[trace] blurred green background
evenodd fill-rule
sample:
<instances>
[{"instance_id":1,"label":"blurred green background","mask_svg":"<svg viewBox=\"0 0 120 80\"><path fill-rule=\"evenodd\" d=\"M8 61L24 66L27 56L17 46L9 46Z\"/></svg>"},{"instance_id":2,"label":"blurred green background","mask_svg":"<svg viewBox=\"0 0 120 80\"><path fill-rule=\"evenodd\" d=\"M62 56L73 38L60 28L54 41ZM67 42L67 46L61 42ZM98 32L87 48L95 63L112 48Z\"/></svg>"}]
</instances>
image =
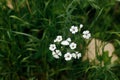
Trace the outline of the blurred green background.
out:
<instances>
[{"instance_id":1,"label":"blurred green background","mask_svg":"<svg viewBox=\"0 0 120 80\"><path fill-rule=\"evenodd\" d=\"M118 0L0 0L0 80L120 80L120 63L117 63L113 65L108 66L91 65L88 61L84 61L80 60L68 62L59 60L55 60L52 56L50 51L49 50L49 45L51 42L55 37L56 36L61 33L65 34L65 31L72 25L79 25L80 23L84 24L84 28L90 30L92 37L96 38L113 43L115 46L115 52L118 57L120 57L120 1Z\"/></svg>"}]
</instances>

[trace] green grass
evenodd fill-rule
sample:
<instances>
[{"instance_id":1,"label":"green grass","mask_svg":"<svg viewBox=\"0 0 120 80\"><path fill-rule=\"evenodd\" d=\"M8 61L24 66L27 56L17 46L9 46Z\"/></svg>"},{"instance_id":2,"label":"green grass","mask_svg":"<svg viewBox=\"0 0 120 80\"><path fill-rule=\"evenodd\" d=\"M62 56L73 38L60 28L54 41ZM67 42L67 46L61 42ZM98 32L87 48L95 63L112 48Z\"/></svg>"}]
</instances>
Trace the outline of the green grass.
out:
<instances>
[{"instance_id":1,"label":"green grass","mask_svg":"<svg viewBox=\"0 0 120 80\"><path fill-rule=\"evenodd\" d=\"M120 3L119 1L111 0L12 0L11 5L12 3L13 9L9 8L7 5L7 0L0 0L0 80L119 80L120 78L120 64L118 63L112 67L107 65L103 67L98 65L93 65L87 61L83 61L80 59L81 60L67 62L62 60L55 60L52 56L50 51L49 50L49 45L54 38L59 34L63 34L67 36L66 32L70 27L72 25L79 25L80 23L84 24L84 28L82 29L87 29L91 31L92 37L100 39L105 41L112 42L115 46L115 51L119 58L120 56L119 52L120 50L120 18L119 20L120 14ZM83 41L82 45L87 46ZM83 49L82 52L85 52L85 49Z\"/></svg>"}]
</instances>

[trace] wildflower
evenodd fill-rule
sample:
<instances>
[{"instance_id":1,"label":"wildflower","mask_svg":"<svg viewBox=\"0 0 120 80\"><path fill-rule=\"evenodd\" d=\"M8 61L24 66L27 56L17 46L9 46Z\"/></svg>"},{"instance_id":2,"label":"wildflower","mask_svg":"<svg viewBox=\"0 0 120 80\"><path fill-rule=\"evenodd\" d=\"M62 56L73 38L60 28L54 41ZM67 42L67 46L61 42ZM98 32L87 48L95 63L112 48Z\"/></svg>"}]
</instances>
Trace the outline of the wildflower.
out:
<instances>
[{"instance_id":1,"label":"wildflower","mask_svg":"<svg viewBox=\"0 0 120 80\"><path fill-rule=\"evenodd\" d=\"M72 53L72 57L76 59L76 54L74 53Z\"/></svg>"},{"instance_id":2,"label":"wildflower","mask_svg":"<svg viewBox=\"0 0 120 80\"><path fill-rule=\"evenodd\" d=\"M77 44L73 42L68 46L72 49L75 49L77 45Z\"/></svg>"},{"instance_id":3,"label":"wildflower","mask_svg":"<svg viewBox=\"0 0 120 80\"><path fill-rule=\"evenodd\" d=\"M59 55L55 54L57 53L53 51L52 54L54 58L59 59Z\"/></svg>"},{"instance_id":4,"label":"wildflower","mask_svg":"<svg viewBox=\"0 0 120 80\"><path fill-rule=\"evenodd\" d=\"M65 40L61 42L61 45L65 45L65 46L69 45L69 42L66 40Z\"/></svg>"},{"instance_id":5,"label":"wildflower","mask_svg":"<svg viewBox=\"0 0 120 80\"><path fill-rule=\"evenodd\" d=\"M56 50L52 52L53 57L57 59L61 57L59 56L62 56L62 54L60 50Z\"/></svg>"},{"instance_id":6,"label":"wildflower","mask_svg":"<svg viewBox=\"0 0 120 80\"><path fill-rule=\"evenodd\" d=\"M88 39L92 36L91 35L89 31L87 30L85 31L83 31L83 38Z\"/></svg>"},{"instance_id":7,"label":"wildflower","mask_svg":"<svg viewBox=\"0 0 120 80\"><path fill-rule=\"evenodd\" d=\"M56 49L56 45L54 44L50 44L49 49L49 50L54 51Z\"/></svg>"},{"instance_id":8,"label":"wildflower","mask_svg":"<svg viewBox=\"0 0 120 80\"><path fill-rule=\"evenodd\" d=\"M81 53L77 52L76 53L76 57L78 60L81 56Z\"/></svg>"},{"instance_id":9,"label":"wildflower","mask_svg":"<svg viewBox=\"0 0 120 80\"><path fill-rule=\"evenodd\" d=\"M59 35L59 37L58 35L54 41L55 42L61 42L62 40L62 36Z\"/></svg>"},{"instance_id":10,"label":"wildflower","mask_svg":"<svg viewBox=\"0 0 120 80\"><path fill-rule=\"evenodd\" d=\"M70 38L71 35L67 35L70 36L68 37L65 39L62 38L67 36L61 35L59 35L57 36L56 37L53 41L54 41L54 43L49 45L49 50L52 51L52 56L57 59L59 59L62 55L67 62L68 61L72 59L72 58L75 59L79 59L81 57L81 53L80 53L76 51L75 51L77 47L77 44L73 41L71 40L76 40L75 41L77 40L75 39L74 38L73 36L72 38L74 39L71 39L71 37ZM71 34L75 34L79 32L81 32L81 28L83 28L83 24L78 25L80 26L73 26L75 25L71 26L71 28L69 30ZM84 32L83 30L82 36L83 38L88 39L91 37L91 33L87 30L85 30ZM65 54L63 56L62 53L63 51ZM71 52L66 52L66 51L70 51Z\"/></svg>"},{"instance_id":11,"label":"wildflower","mask_svg":"<svg viewBox=\"0 0 120 80\"><path fill-rule=\"evenodd\" d=\"M71 42L71 38L67 38L67 41L70 42Z\"/></svg>"},{"instance_id":12,"label":"wildflower","mask_svg":"<svg viewBox=\"0 0 120 80\"><path fill-rule=\"evenodd\" d=\"M76 59L79 59L81 57L81 53L75 52L76 53L72 53L72 57Z\"/></svg>"},{"instance_id":13,"label":"wildflower","mask_svg":"<svg viewBox=\"0 0 120 80\"><path fill-rule=\"evenodd\" d=\"M71 31L73 35L74 34L78 32L78 27L76 26L71 26L70 31L70 33Z\"/></svg>"},{"instance_id":14,"label":"wildflower","mask_svg":"<svg viewBox=\"0 0 120 80\"><path fill-rule=\"evenodd\" d=\"M68 61L72 59L72 55L68 52L64 55L65 60Z\"/></svg>"},{"instance_id":15,"label":"wildflower","mask_svg":"<svg viewBox=\"0 0 120 80\"><path fill-rule=\"evenodd\" d=\"M83 24L80 24L79 28L80 26L80 30L83 26Z\"/></svg>"}]
</instances>

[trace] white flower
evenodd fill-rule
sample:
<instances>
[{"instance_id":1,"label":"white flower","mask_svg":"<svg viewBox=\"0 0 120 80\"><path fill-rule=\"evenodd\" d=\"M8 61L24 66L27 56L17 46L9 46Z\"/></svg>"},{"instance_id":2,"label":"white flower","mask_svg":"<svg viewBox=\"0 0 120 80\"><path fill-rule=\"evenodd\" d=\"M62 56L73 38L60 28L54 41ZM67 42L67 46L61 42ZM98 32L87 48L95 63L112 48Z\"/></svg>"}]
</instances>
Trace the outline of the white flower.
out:
<instances>
[{"instance_id":1,"label":"white flower","mask_svg":"<svg viewBox=\"0 0 120 80\"><path fill-rule=\"evenodd\" d=\"M65 46L69 45L69 42L66 40L65 40L61 42L61 45L65 45Z\"/></svg>"},{"instance_id":2,"label":"white flower","mask_svg":"<svg viewBox=\"0 0 120 80\"><path fill-rule=\"evenodd\" d=\"M76 59L76 53L72 53L72 57Z\"/></svg>"},{"instance_id":3,"label":"white flower","mask_svg":"<svg viewBox=\"0 0 120 80\"><path fill-rule=\"evenodd\" d=\"M78 60L81 56L81 53L76 52L76 57Z\"/></svg>"},{"instance_id":4,"label":"white flower","mask_svg":"<svg viewBox=\"0 0 120 80\"><path fill-rule=\"evenodd\" d=\"M58 35L54 41L55 42L61 42L62 40L62 36L59 35L59 37Z\"/></svg>"},{"instance_id":5,"label":"white flower","mask_svg":"<svg viewBox=\"0 0 120 80\"><path fill-rule=\"evenodd\" d=\"M81 57L81 53L75 52L77 53L72 53L72 57L76 59L79 59Z\"/></svg>"},{"instance_id":6,"label":"white flower","mask_svg":"<svg viewBox=\"0 0 120 80\"><path fill-rule=\"evenodd\" d=\"M87 30L85 31L83 31L83 38L88 39L92 36L91 35L89 31Z\"/></svg>"},{"instance_id":7,"label":"white flower","mask_svg":"<svg viewBox=\"0 0 120 80\"><path fill-rule=\"evenodd\" d=\"M56 50L56 53L60 56L62 56L62 54L60 50Z\"/></svg>"},{"instance_id":8,"label":"white flower","mask_svg":"<svg viewBox=\"0 0 120 80\"><path fill-rule=\"evenodd\" d=\"M84 33L82 34L89 34L89 31L87 30L82 32Z\"/></svg>"},{"instance_id":9,"label":"white flower","mask_svg":"<svg viewBox=\"0 0 120 80\"><path fill-rule=\"evenodd\" d=\"M62 56L62 54L60 50L56 50L52 52L53 57L57 59L61 57L59 56Z\"/></svg>"},{"instance_id":10,"label":"white flower","mask_svg":"<svg viewBox=\"0 0 120 80\"><path fill-rule=\"evenodd\" d=\"M65 39L69 42L71 42L71 38L69 38Z\"/></svg>"},{"instance_id":11,"label":"white flower","mask_svg":"<svg viewBox=\"0 0 120 80\"><path fill-rule=\"evenodd\" d=\"M77 45L77 44L73 42L68 46L72 49L75 49Z\"/></svg>"},{"instance_id":12,"label":"white flower","mask_svg":"<svg viewBox=\"0 0 120 80\"><path fill-rule=\"evenodd\" d=\"M70 31L70 33L71 31L73 35L74 34L78 32L78 27L76 26L71 26Z\"/></svg>"},{"instance_id":13,"label":"white flower","mask_svg":"<svg viewBox=\"0 0 120 80\"><path fill-rule=\"evenodd\" d=\"M49 49L49 50L54 51L56 49L56 45L54 44L50 44Z\"/></svg>"},{"instance_id":14,"label":"white flower","mask_svg":"<svg viewBox=\"0 0 120 80\"><path fill-rule=\"evenodd\" d=\"M53 51L52 54L54 58L58 59L59 57L59 55L55 54L57 53Z\"/></svg>"},{"instance_id":15,"label":"white flower","mask_svg":"<svg viewBox=\"0 0 120 80\"><path fill-rule=\"evenodd\" d=\"M72 59L72 55L68 52L64 55L65 60L68 61Z\"/></svg>"},{"instance_id":16,"label":"white flower","mask_svg":"<svg viewBox=\"0 0 120 80\"><path fill-rule=\"evenodd\" d=\"M65 45L66 46L70 44L71 40L71 38L67 38L67 39L61 42L61 45Z\"/></svg>"},{"instance_id":17,"label":"white flower","mask_svg":"<svg viewBox=\"0 0 120 80\"><path fill-rule=\"evenodd\" d=\"M80 29L83 28L83 24L80 24L79 28L80 26Z\"/></svg>"}]
</instances>

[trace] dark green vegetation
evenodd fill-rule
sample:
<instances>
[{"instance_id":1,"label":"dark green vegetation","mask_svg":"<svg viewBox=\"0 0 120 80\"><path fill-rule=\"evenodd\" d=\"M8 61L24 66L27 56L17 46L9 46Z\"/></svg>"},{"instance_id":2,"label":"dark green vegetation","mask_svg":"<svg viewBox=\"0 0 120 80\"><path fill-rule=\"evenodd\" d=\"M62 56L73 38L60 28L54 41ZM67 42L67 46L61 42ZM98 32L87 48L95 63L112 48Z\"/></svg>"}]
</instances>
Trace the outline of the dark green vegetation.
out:
<instances>
[{"instance_id":1,"label":"dark green vegetation","mask_svg":"<svg viewBox=\"0 0 120 80\"><path fill-rule=\"evenodd\" d=\"M56 60L52 57L51 53L48 48L51 42L57 35L62 33L65 34L66 29L70 28L71 25L79 25L80 23L84 24L84 28L90 30L92 35L92 37L98 38L102 40L112 42L115 46L116 50L115 51L119 58L120 56L120 4L119 0L0 0L0 80L119 80L120 78L120 65L118 62L117 64L108 66L109 65L102 66L96 65L92 65L87 61L82 61L81 59L76 61L72 61L68 62L60 60ZM84 47L87 45L83 43ZM85 50L84 48L82 52L86 51Z\"/></svg>"}]
</instances>

